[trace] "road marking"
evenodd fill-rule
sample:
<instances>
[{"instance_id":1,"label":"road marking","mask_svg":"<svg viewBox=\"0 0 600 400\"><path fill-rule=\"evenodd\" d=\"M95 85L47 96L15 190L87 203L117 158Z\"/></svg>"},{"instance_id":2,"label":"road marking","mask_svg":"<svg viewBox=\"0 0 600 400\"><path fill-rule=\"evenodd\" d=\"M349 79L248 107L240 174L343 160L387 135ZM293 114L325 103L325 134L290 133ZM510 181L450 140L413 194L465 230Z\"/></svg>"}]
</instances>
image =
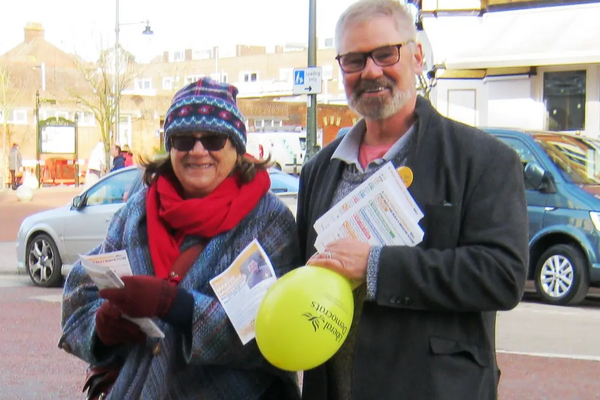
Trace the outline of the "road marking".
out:
<instances>
[{"instance_id":1,"label":"road marking","mask_svg":"<svg viewBox=\"0 0 600 400\"><path fill-rule=\"evenodd\" d=\"M4 275L0 274L0 288L22 287L27 286L31 286L31 281L27 276L9 275Z\"/></svg>"},{"instance_id":2,"label":"road marking","mask_svg":"<svg viewBox=\"0 0 600 400\"><path fill-rule=\"evenodd\" d=\"M33 299L42 301L46 302L57 303L61 303L62 299L62 294L56 294L58 295L54 295L36 296L32 297Z\"/></svg>"},{"instance_id":3,"label":"road marking","mask_svg":"<svg viewBox=\"0 0 600 400\"><path fill-rule=\"evenodd\" d=\"M520 303L517 307L512 310L499 312L498 315L501 316L511 313L528 314L526 313L534 314L555 315L569 317L579 317L584 316L587 318L592 318L596 319L600 318L600 314L597 308L574 308L561 306L557 306L533 303Z\"/></svg>"},{"instance_id":4,"label":"road marking","mask_svg":"<svg viewBox=\"0 0 600 400\"><path fill-rule=\"evenodd\" d=\"M568 354L546 353L539 353L525 352L513 351L497 350L497 354L498 353L513 355L518 355L538 357L551 358L557 358L578 360L593 361L600 361L600 356L592 356L582 355Z\"/></svg>"}]
</instances>

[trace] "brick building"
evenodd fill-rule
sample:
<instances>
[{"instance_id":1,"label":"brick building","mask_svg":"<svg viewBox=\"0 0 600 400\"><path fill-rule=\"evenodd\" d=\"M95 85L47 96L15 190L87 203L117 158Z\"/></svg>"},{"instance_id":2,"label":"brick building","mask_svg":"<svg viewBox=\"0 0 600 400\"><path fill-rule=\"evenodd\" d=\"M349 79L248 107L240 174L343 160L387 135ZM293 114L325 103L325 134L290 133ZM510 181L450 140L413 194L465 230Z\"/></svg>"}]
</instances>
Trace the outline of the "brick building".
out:
<instances>
[{"instance_id":1,"label":"brick building","mask_svg":"<svg viewBox=\"0 0 600 400\"><path fill-rule=\"evenodd\" d=\"M306 66L307 52L306 47L290 45L268 49L264 47L240 45L213 49L169 51L146 64L138 64L129 59L125 50L119 55L128 59L128 76L122 78L124 85L120 102L119 138L111 137L111 142L130 145L135 153L148 157L161 147L164 116L173 95L178 88L203 76L207 76L234 84L240 89L239 105L246 119L250 131L275 129L281 126L306 126L306 97L292 95L293 69ZM114 50L107 50L105 63L90 63L64 51L45 40L43 26L31 22L24 28L24 41L0 56L0 135L6 133L7 149L14 142L19 142L25 166L34 169L36 162L36 91L39 95L39 110L40 120L52 117L61 117L72 121L78 115L78 142L79 158L83 163L101 136L100 124L81 99L97 101L98 95L83 72L108 74L107 82L112 82ZM318 98L318 127L323 129L325 143L334 137L340 127L351 125L357 118L347 109L333 47L330 40L322 43L317 55L324 72L323 92ZM41 154L40 158L42 166L50 158L75 159L74 154Z\"/></svg>"}]
</instances>

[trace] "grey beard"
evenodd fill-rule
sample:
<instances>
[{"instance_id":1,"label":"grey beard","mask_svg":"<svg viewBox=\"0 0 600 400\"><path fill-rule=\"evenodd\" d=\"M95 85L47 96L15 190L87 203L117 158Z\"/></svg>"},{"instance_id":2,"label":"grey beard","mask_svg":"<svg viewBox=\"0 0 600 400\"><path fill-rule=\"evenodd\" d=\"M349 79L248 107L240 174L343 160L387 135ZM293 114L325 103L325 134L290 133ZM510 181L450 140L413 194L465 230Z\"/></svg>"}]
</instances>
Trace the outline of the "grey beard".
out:
<instances>
[{"instance_id":1,"label":"grey beard","mask_svg":"<svg viewBox=\"0 0 600 400\"><path fill-rule=\"evenodd\" d=\"M361 99L360 97L353 95L351 97L347 97L349 107L356 111L358 114L367 119L378 120L386 119L394 115L404 107L415 91L401 91L393 87L392 92L392 99Z\"/></svg>"}]
</instances>

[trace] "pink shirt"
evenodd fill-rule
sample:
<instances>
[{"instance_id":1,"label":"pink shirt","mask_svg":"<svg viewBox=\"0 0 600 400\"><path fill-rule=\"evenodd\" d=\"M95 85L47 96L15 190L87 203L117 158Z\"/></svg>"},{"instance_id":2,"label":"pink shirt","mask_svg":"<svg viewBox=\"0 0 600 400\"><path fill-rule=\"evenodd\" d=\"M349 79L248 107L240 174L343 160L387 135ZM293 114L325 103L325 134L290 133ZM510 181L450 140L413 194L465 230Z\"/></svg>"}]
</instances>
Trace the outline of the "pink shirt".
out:
<instances>
[{"instance_id":1,"label":"pink shirt","mask_svg":"<svg viewBox=\"0 0 600 400\"><path fill-rule=\"evenodd\" d=\"M383 145L379 145L371 146L361 143L359 148L358 157L359 162L365 172L368 165L373 161L382 158L394 144L394 143L387 144Z\"/></svg>"}]
</instances>

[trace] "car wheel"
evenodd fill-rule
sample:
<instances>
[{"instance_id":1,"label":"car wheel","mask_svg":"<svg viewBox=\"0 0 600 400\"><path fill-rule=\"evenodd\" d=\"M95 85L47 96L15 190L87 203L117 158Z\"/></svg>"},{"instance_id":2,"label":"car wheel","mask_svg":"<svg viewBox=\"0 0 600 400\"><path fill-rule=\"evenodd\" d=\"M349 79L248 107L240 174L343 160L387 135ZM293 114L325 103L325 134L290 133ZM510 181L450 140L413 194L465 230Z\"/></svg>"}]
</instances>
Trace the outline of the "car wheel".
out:
<instances>
[{"instance_id":1,"label":"car wheel","mask_svg":"<svg viewBox=\"0 0 600 400\"><path fill-rule=\"evenodd\" d=\"M62 282L62 276L61 271L62 263L61 258L56 245L50 236L46 234L40 234L29 240L26 255L26 269L34 285L41 287L52 287L59 286Z\"/></svg>"},{"instance_id":2,"label":"car wheel","mask_svg":"<svg viewBox=\"0 0 600 400\"><path fill-rule=\"evenodd\" d=\"M551 247L543 253L537 263L535 274L535 286L537 292L545 302L557 305L573 305L577 304L583 300L588 292L589 286L588 263L583 253L577 248L573 246L564 244L559 244Z\"/></svg>"}]
</instances>

